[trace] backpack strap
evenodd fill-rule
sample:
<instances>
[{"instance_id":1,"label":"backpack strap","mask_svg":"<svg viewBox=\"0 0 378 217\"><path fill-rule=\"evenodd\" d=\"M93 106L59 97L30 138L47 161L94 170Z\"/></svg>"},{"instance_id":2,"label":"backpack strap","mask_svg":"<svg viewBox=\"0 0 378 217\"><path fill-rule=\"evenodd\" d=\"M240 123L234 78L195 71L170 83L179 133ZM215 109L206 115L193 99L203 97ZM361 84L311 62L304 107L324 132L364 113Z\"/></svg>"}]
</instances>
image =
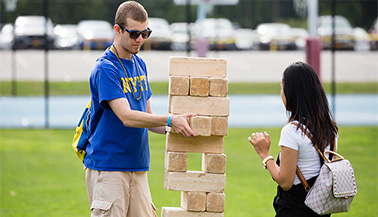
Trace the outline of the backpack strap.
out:
<instances>
[{"instance_id":1,"label":"backpack strap","mask_svg":"<svg viewBox=\"0 0 378 217\"><path fill-rule=\"evenodd\" d=\"M330 159L328 160L324 154L318 147L316 143L315 143L313 138L311 134L301 125L299 125L299 124L295 122L292 122L290 123L300 128L306 135L311 141L314 146L318 152L321 157L326 161L330 161L332 156L332 152L330 152ZM335 143L332 147L331 145L331 151L335 152L336 151L335 148L336 150Z\"/></svg>"},{"instance_id":2,"label":"backpack strap","mask_svg":"<svg viewBox=\"0 0 378 217\"><path fill-rule=\"evenodd\" d=\"M87 137L88 141L90 137L91 137L92 133L96 127L102 115L104 109L103 109L100 107L98 115L96 118L90 116L92 116L91 114L91 110L89 106L89 118L87 120L87 127L89 130L89 125L92 118L93 122L94 120L93 125ZM90 102L91 104L91 101Z\"/></svg>"},{"instance_id":3,"label":"backpack strap","mask_svg":"<svg viewBox=\"0 0 378 217\"><path fill-rule=\"evenodd\" d=\"M97 117L92 117L91 108L91 100L90 100L88 105L90 105L88 109L89 109L89 118L87 120L87 127L89 130L89 127L91 119L94 121L91 130L88 135L87 137L88 141L90 137L101 117L104 110L100 105ZM101 57L96 60L97 61L101 59L109 61L110 63L112 62L108 59L104 57Z\"/></svg>"},{"instance_id":4,"label":"backpack strap","mask_svg":"<svg viewBox=\"0 0 378 217\"><path fill-rule=\"evenodd\" d=\"M320 150L314 141L314 140L311 134L302 126L295 122L290 123L300 128L306 135L309 138L316 149L321 157L322 163L323 165L324 161L324 160L328 162L329 161L326 157ZM307 192L310 190L310 186L297 165L296 168L296 173L298 177L301 181L302 184L305 189L306 193ZM335 149L335 143L333 146L333 149ZM333 152L329 152L331 158L331 153L335 153Z\"/></svg>"},{"instance_id":5,"label":"backpack strap","mask_svg":"<svg viewBox=\"0 0 378 217\"><path fill-rule=\"evenodd\" d=\"M96 117L92 117L88 118L87 121L87 127L89 126L90 120L90 119L94 119L93 128L92 126L91 130L88 135L88 141L90 137L101 117L104 110L104 109L100 107L102 106L98 107L100 108L98 112L98 116L95 118ZM112 65L113 64L109 59L104 57L101 57L96 60L96 61L101 59L109 61ZM91 116L91 110L90 108L92 107L89 107L89 115ZM91 104L91 100L90 99L89 105Z\"/></svg>"}]
</instances>

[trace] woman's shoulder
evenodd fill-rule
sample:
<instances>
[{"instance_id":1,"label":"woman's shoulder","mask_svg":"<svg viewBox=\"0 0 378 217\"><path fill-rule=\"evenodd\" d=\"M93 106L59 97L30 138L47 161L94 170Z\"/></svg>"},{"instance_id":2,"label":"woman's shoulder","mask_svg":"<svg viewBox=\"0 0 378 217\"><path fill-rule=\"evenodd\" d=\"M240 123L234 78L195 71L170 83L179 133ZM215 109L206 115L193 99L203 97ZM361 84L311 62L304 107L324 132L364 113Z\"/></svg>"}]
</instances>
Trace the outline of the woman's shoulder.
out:
<instances>
[{"instance_id":1,"label":"woman's shoulder","mask_svg":"<svg viewBox=\"0 0 378 217\"><path fill-rule=\"evenodd\" d=\"M295 120L296 121L292 121L288 122L285 126L283 126L282 130L289 131L287 130L292 131L297 131L298 126L297 128L298 124L299 126L299 122ZM300 130L299 128L298 130Z\"/></svg>"},{"instance_id":2,"label":"woman's shoulder","mask_svg":"<svg viewBox=\"0 0 378 217\"><path fill-rule=\"evenodd\" d=\"M302 131L305 130L309 131L308 130L305 125L300 124L298 121L292 121L290 122L289 122L282 128L281 132L281 136L286 134L287 135L294 137L306 137L306 134ZM301 127L298 127L299 126Z\"/></svg>"},{"instance_id":3,"label":"woman's shoulder","mask_svg":"<svg viewBox=\"0 0 378 217\"><path fill-rule=\"evenodd\" d=\"M304 132L303 132L301 128L298 128L298 121L288 122L282 129L281 132L281 140L280 138L282 145L280 146L286 146L291 147L296 150L297 150L303 145L311 142Z\"/></svg>"}]
</instances>

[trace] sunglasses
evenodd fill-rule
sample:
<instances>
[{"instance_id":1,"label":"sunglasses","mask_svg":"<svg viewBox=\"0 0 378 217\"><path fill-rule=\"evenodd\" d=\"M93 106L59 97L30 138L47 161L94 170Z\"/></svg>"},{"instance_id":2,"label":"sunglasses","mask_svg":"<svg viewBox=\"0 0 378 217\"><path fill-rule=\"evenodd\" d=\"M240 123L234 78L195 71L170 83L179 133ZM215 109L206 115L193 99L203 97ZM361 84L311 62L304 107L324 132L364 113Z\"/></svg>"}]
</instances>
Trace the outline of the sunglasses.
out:
<instances>
[{"instance_id":1,"label":"sunglasses","mask_svg":"<svg viewBox=\"0 0 378 217\"><path fill-rule=\"evenodd\" d=\"M120 28L129 33L129 37L132 39L137 39L141 34L143 39L147 39L151 34L152 32L152 30L147 27L147 29L142 31L130 30L129 30L123 26L119 24L117 24Z\"/></svg>"}]
</instances>

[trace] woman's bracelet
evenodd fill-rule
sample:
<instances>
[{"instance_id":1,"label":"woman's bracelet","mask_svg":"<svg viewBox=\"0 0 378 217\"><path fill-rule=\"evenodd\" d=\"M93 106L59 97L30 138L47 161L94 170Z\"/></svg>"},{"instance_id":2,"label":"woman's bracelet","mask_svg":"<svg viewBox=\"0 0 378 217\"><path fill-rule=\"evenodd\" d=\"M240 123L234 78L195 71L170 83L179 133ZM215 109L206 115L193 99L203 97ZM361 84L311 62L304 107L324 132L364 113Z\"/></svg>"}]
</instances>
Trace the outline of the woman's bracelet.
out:
<instances>
[{"instance_id":1,"label":"woman's bracelet","mask_svg":"<svg viewBox=\"0 0 378 217\"><path fill-rule=\"evenodd\" d=\"M273 160L275 159L271 156L266 157L262 162L262 166L263 164L264 169L267 169L267 163L269 160Z\"/></svg>"}]
</instances>

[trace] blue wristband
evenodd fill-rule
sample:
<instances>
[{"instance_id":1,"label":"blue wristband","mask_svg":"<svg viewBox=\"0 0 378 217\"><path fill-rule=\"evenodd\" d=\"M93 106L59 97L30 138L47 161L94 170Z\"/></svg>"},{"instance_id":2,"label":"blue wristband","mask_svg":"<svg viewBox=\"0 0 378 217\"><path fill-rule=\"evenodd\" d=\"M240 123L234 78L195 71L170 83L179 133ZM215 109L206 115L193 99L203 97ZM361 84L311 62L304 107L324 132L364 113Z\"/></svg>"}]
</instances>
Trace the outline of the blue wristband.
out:
<instances>
[{"instance_id":1,"label":"blue wristband","mask_svg":"<svg viewBox=\"0 0 378 217\"><path fill-rule=\"evenodd\" d=\"M167 125L168 127L172 127L172 115L169 115L167 121Z\"/></svg>"}]
</instances>

